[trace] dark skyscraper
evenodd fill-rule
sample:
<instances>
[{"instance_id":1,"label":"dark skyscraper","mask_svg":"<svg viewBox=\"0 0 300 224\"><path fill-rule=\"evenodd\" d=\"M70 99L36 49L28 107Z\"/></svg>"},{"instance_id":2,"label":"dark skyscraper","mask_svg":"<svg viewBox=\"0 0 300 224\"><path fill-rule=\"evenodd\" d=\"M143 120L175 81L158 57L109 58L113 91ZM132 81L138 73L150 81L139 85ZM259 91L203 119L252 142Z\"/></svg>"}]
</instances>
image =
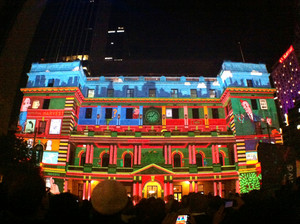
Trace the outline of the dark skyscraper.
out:
<instances>
[{"instance_id":1,"label":"dark skyscraper","mask_svg":"<svg viewBox=\"0 0 300 224\"><path fill-rule=\"evenodd\" d=\"M7 1L5 4L1 5L0 12L2 20L0 25L4 23L7 25L1 27L3 31L0 33L1 37L0 60L0 134L6 134L9 129L14 130L19 108L21 95L19 88L25 86L22 84L26 83L26 72L28 72L30 64L26 64L26 58L28 54L29 48L39 20L45 6L45 1L35 0L29 0L25 1ZM9 16L15 13L16 9L18 13L12 17Z\"/></svg>"},{"instance_id":2,"label":"dark skyscraper","mask_svg":"<svg viewBox=\"0 0 300 224\"><path fill-rule=\"evenodd\" d=\"M87 0L83 1L63 0L52 0L47 2L46 8L41 18L32 46L30 53L30 57L32 61L42 61L49 62L70 61L79 60L83 61L84 66L89 66L88 61L95 61L105 57L105 49L108 23L111 1L101 0Z\"/></svg>"}]
</instances>

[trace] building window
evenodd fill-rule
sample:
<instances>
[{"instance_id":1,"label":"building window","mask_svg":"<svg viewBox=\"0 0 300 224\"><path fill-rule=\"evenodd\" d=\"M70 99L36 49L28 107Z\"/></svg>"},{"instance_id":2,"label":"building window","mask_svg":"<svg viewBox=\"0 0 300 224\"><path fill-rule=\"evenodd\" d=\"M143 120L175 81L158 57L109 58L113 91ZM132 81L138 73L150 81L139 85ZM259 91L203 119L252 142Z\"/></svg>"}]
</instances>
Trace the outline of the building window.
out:
<instances>
[{"instance_id":1,"label":"building window","mask_svg":"<svg viewBox=\"0 0 300 224\"><path fill-rule=\"evenodd\" d=\"M54 79L49 79L48 81L48 85L46 86L50 87L53 87L54 85Z\"/></svg>"},{"instance_id":2,"label":"building window","mask_svg":"<svg viewBox=\"0 0 300 224\"><path fill-rule=\"evenodd\" d=\"M149 89L149 97L156 97L156 89Z\"/></svg>"},{"instance_id":3,"label":"building window","mask_svg":"<svg viewBox=\"0 0 300 224\"><path fill-rule=\"evenodd\" d=\"M190 90L191 98L197 98L197 90L196 89L192 89Z\"/></svg>"},{"instance_id":4,"label":"building window","mask_svg":"<svg viewBox=\"0 0 300 224\"><path fill-rule=\"evenodd\" d=\"M152 197L157 198L158 192L158 187L154 185L150 185L148 186L147 187L147 198L151 198Z\"/></svg>"},{"instance_id":5,"label":"building window","mask_svg":"<svg viewBox=\"0 0 300 224\"><path fill-rule=\"evenodd\" d=\"M131 167L132 161L131 156L128 152L124 157L124 167Z\"/></svg>"},{"instance_id":6,"label":"building window","mask_svg":"<svg viewBox=\"0 0 300 224\"><path fill-rule=\"evenodd\" d=\"M198 108L192 108L192 118L195 119L199 119L199 112Z\"/></svg>"},{"instance_id":7,"label":"building window","mask_svg":"<svg viewBox=\"0 0 300 224\"><path fill-rule=\"evenodd\" d=\"M171 97L174 98L178 98L178 89L171 89Z\"/></svg>"},{"instance_id":8,"label":"building window","mask_svg":"<svg viewBox=\"0 0 300 224\"><path fill-rule=\"evenodd\" d=\"M179 109L177 108L173 108L172 111L172 118L175 119L179 119Z\"/></svg>"},{"instance_id":9,"label":"building window","mask_svg":"<svg viewBox=\"0 0 300 224\"><path fill-rule=\"evenodd\" d=\"M93 89L89 89L88 92L88 97L90 98L94 97L95 90Z\"/></svg>"},{"instance_id":10,"label":"building window","mask_svg":"<svg viewBox=\"0 0 300 224\"><path fill-rule=\"evenodd\" d=\"M44 99L43 106L42 110L43 109L48 109L50 104L50 99Z\"/></svg>"},{"instance_id":11,"label":"building window","mask_svg":"<svg viewBox=\"0 0 300 224\"><path fill-rule=\"evenodd\" d=\"M182 197L182 186L180 185L174 185L174 193L173 191L174 195L174 199L178 201L181 201Z\"/></svg>"},{"instance_id":12,"label":"building window","mask_svg":"<svg viewBox=\"0 0 300 224\"><path fill-rule=\"evenodd\" d=\"M47 122L45 121L39 121L38 132L38 134L42 134L45 133L46 125Z\"/></svg>"},{"instance_id":13,"label":"building window","mask_svg":"<svg viewBox=\"0 0 300 224\"><path fill-rule=\"evenodd\" d=\"M126 111L126 119L133 119L133 108L127 108Z\"/></svg>"},{"instance_id":14,"label":"building window","mask_svg":"<svg viewBox=\"0 0 300 224\"><path fill-rule=\"evenodd\" d=\"M204 194L204 185L202 184L198 184L198 192L202 194Z\"/></svg>"},{"instance_id":15,"label":"building window","mask_svg":"<svg viewBox=\"0 0 300 224\"><path fill-rule=\"evenodd\" d=\"M255 126L255 130L257 135L260 134L262 134L261 122L260 121L256 121L255 123L254 121Z\"/></svg>"},{"instance_id":16,"label":"building window","mask_svg":"<svg viewBox=\"0 0 300 224\"><path fill-rule=\"evenodd\" d=\"M69 161L69 165L75 165L75 149L71 147L70 150L69 159L68 163Z\"/></svg>"},{"instance_id":17,"label":"building window","mask_svg":"<svg viewBox=\"0 0 300 224\"><path fill-rule=\"evenodd\" d=\"M259 100L260 104L260 108L263 110L267 110L268 108L266 99L261 99Z\"/></svg>"},{"instance_id":18,"label":"building window","mask_svg":"<svg viewBox=\"0 0 300 224\"><path fill-rule=\"evenodd\" d=\"M197 153L196 156L196 161L197 167L202 167L203 165L203 161L202 154L201 153Z\"/></svg>"},{"instance_id":19,"label":"building window","mask_svg":"<svg viewBox=\"0 0 300 224\"><path fill-rule=\"evenodd\" d=\"M114 89L108 89L107 92L107 97L114 97Z\"/></svg>"},{"instance_id":20,"label":"building window","mask_svg":"<svg viewBox=\"0 0 300 224\"><path fill-rule=\"evenodd\" d=\"M62 120L60 119L51 119L50 125L49 134L60 134L61 124Z\"/></svg>"},{"instance_id":21,"label":"building window","mask_svg":"<svg viewBox=\"0 0 300 224\"><path fill-rule=\"evenodd\" d=\"M34 119L27 119L25 129L25 133L33 133L35 132L35 128L36 120Z\"/></svg>"},{"instance_id":22,"label":"building window","mask_svg":"<svg viewBox=\"0 0 300 224\"><path fill-rule=\"evenodd\" d=\"M216 91L214 89L210 89L209 92L210 98L215 98L216 96Z\"/></svg>"},{"instance_id":23,"label":"building window","mask_svg":"<svg viewBox=\"0 0 300 224\"><path fill-rule=\"evenodd\" d=\"M253 110L257 110L258 109L258 105L256 99L251 99L251 103L252 107Z\"/></svg>"},{"instance_id":24,"label":"building window","mask_svg":"<svg viewBox=\"0 0 300 224\"><path fill-rule=\"evenodd\" d=\"M222 153L220 151L219 154L219 164L222 166L226 165L224 163L224 157Z\"/></svg>"},{"instance_id":25,"label":"building window","mask_svg":"<svg viewBox=\"0 0 300 224\"><path fill-rule=\"evenodd\" d=\"M91 119L92 117L92 108L86 108L85 117L87 119Z\"/></svg>"},{"instance_id":26,"label":"building window","mask_svg":"<svg viewBox=\"0 0 300 224\"><path fill-rule=\"evenodd\" d=\"M105 111L105 119L111 119L112 117L112 108L106 108Z\"/></svg>"},{"instance_id":27,"label":"building window","mask_svg":"<svg viewBox=\"0 0 300 224\"><path fill-rule=\"evenodd\" d=\"M166 117L168 118L179 119L179 109L177 108L173 108L171 109L166 109Z\"/></svg>"},{"instance_id":28,"label":"building window","mask_svg":"<svg viewBox=\"0 0 300 224\"><path fill-rule=\"evenodd\" d=\"M134 97L134 89L127 89L127 97Z\"/></svg>"},{"instance_id":29,"label":"building window","mask_svg":"<svg viewBox=\"0 0 300 224\"><path fill-rule=\"evenodd\" d=\"M32 157L34 158L37 163L41 163L43 158L43 152L44 148L43 145L39 144L37 144L34 148L33 152L32 153Z\"/></svg>"},{"instance_id":30,"label":"building window","mask_svg":"<svg viewBox=\"0 0 300 224\"><path fill-rule=\"evenodd\" d=\"M78 195L77 193L78 197L79 198L81 198L79 199L83 198L83 183L78 183Z\"/></svg>"},{"instance_id":31,"label":"building window","mask_svg":"<svg viewBox=\"0 0 300 224\"><path fill-rule=\"evenodd\" d=\"M177 153L176 153L173 158L173 166L176 167L181 167L181 158L179 154Z\"/></svg>"},{"instance_id":32,"label":"building window","mask_svg":"<svg viewBox=\"0 0 300 224\"><path fill-rule=\"evenodd\" d=\"M172 118L172 109L166 109L166 117L168 118Z\"/></svg>"},{"instance_id":33,"label":"building window","mask_svg":"<svg viewBox=\"0 0 300 224\"><path fill-rule=\"evenodd\" d=\"M246 80L247 84L248 87L253 87L253 81L248 79Z\"/></svg>"},{"instance_id":34,"label":"building window","mask_svg":"<svg viewBox=\"0 0 300 224\"><path fill-rule=\"evenodd\" d=\"M109 163L109 154L108 153L104 153L102 157L102 162L101 166L104 167L108 167Z\"/></svg>"},{"instance_id":35,"label":"building window","mask_svg":"<svg viewBox=\"0 0 300 224\"><path fill-rule=\"evenodd\" d=\"M218 108L212 108L212 118L214 119L218 119L219 117L219 115Z\"/></svg>"},{"instance_id":36,"label":"building window","mask_svg":"<svg viewBox=\"0 0 300 224\"><path fill-rule=\"evenodd\" d=\"M83 152L80 156L80 166L84 166L86 159L86 152Z\"/></svg>"}]
</instances>

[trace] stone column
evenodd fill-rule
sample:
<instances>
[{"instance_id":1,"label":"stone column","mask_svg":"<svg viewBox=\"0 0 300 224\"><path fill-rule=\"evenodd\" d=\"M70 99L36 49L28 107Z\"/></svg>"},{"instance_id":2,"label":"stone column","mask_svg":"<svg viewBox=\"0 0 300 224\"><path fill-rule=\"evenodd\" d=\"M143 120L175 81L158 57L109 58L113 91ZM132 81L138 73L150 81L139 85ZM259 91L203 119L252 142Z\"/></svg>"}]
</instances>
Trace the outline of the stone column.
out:
<instances>
[{"instance_id":1,"label":"stone column","mask_svg":"<svg viewBox=\"0 0 300 224\"><path fill-rule=\"evenodd\" d=\"M193 191L193 181L190 181L189 184L189 192L192 193Z\"/></svg>"},{"instance_id":2,"label":"stone column","mask_svg":"<svg viewBox=\"0 0 300 224\"><path fill-rule=\"evenodd\" d=\"M137 158L138 154L137 149L137 145L134 145L134 165L137 165Z\"/></svg>"}]
</instances>

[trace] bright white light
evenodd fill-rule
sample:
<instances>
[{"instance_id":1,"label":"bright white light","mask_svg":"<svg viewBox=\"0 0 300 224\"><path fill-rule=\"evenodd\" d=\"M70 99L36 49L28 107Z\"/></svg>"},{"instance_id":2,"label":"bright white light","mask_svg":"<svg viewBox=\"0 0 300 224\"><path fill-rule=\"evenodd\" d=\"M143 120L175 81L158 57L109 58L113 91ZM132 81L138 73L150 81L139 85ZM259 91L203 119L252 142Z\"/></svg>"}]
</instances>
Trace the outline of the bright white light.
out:
<instances>
[{"instance_id":1,"label":"bright white light","mask_svg":"<svg viewBox=\"0 0 300 224\"><path fill-rule=\"evenodd\" d=\"M218 81L214 81L212 85L215 86L220 86L219 82Z\"/></svg>"},{"instance_id":2,"label":"bright white light","mask_svg":"<svg viewBox=\"0 0 300 224\"><path fill-rule=\"evenodd\" d=\"M109 30L108 33L115 33L115 31L113 30Z\"/></svg>"},{"instance_id":3,"label":"bright white light","mask_svg":"<svg viewBox=\"0 0 300 224\"><path fill-rule=\"evenodd\" d=\"M206 88L206 87L205 83L199 83L197 87L198 88Z\"/></svg>"},{"instance_id":4,"label":"bright white light","mask_svg":"<svg viewBox=\"0 0 300 224\"><path fill-rule=\"evenodd\" d=\"M285 113L284 115L285 119L286 126L289 126L289 123L288 114Z\"/></svg>"},{"instance_id":5,"label":"bright white light","mask_svg":"<svg viewBox=\"0 0 300 224\"><path fill-rule=\"evenodd\" d=\"M253 70L252 69L251 75L261 76L262 74L263 73Z\"/></svg>"},{"instance_id":6,"label":"bright white light","mask_svg":"<svg viewBox=\"0 0 300 224\"><path fill-rule=\"evenodd\" d=\"M79 66L77 66L71 71L79 71L80 70Z\"/></svg>"},{"instance_id":7,"label":"bright white light","mask_svg":"<svg viewBox=\"0 0 300 224\"><path fill-rule=\"evenodd\" d=\"M124 81L120 78L115 78L114 77L113 82L117 82L122 83Z\"/></svg>"},{"instance_id":8,"label":"bright white light","mask_svg":"<svg viewBox=\"0 0 300 224\"><path fill-rule=\"evenodd\" d=\"M187 86L192 84L189 82L185 82L184 85L188 85Z\"/></svg>"},{"instance_id":9,"label":"bright white light","mask_svg":"<svg viewBox=\"0 0 300 224\"><path fill-rule=\"evenodd\" d=\"M225 72L224 70L221 76L221 78L223 82L228 78L233 77L231 71L229 71L225 70Z\"/></svg>"}]
</instances>

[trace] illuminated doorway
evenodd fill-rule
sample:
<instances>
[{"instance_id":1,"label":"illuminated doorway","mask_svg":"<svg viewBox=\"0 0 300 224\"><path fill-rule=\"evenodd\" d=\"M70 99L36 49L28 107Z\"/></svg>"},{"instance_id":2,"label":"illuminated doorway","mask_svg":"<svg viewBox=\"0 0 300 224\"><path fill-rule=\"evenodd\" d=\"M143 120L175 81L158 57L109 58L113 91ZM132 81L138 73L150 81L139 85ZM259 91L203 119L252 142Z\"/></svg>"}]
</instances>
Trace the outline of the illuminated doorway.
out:
<instances>
[{"instance_id":1,"label":"illuminated doorway","mask_svg":"<svg viewBox=\"0 0 300 224\"><path fill-rule=\"evenodd\" d=\"M174 185L174 199L178 201L181 201L182 197L182 186L180 185Z\"/></svg>"},{"instance_id":2,"label":"illuminated doorway","mask_svg":"<svg viewBox=\"0 0 300 224\"><path fill-rule=\"evenodd\" d=\"M148 185L147 188L147 198L148 198L152 197L157 198L158 191L157 190L157 186L152 185Z\"/></svg>"},{"instance_id":3,"label":"illuminated doorway","mask_svg":"<svg viewBox=\"0 0 300 224\"><path fill-rule=\"evenodd\" d=\"M147 198L153 197L158 198L162 197L161 191L162 189L159 183L154 181L152 181L145 184L144 191L144 197Z\"/></svg>"}]
</instances>

